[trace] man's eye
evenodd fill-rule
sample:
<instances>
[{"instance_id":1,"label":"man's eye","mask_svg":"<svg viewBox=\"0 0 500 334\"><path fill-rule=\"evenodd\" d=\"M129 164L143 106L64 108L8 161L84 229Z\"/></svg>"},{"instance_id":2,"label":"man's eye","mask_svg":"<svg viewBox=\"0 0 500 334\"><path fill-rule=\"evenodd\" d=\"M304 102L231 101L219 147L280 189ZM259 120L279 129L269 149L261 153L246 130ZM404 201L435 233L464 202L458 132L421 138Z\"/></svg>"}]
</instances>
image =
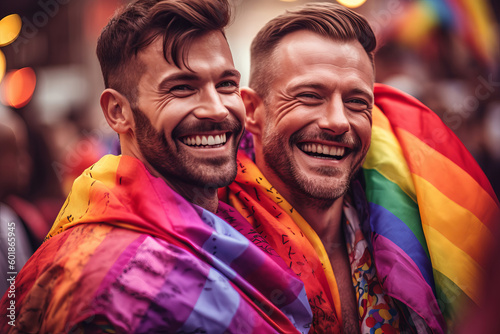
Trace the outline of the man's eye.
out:
<instances>
[{"instance_id":1,"label":"man's eye","mask_svg":"<svg viewBox=\"0 0 500 334\"><path fill-rule=\"evenodd\" d=\"M312 93L302 93L297 96L301 98L312 99L321 99L321 97L316 94Z\"/></svg>"},{"instance_id":2,"label":"man's eye","mask_svg":"<svg viewBox=\"0 0 500 334\"><path fill-rule=\"evenodd\" d=\"M171 91L185 91L192 90L192 88L187 85L178 85L173 87L172 86Z\"/></svg>"},{"instance_id":3,"label":"man's eye","mask_svg":"<svg viewBox=\"0 0 500 334\"><path fill-rule=\"evenodd\" d=\"M352 99L347 102L351 103L362 104L368 106L368 103L365 101L361 99Z\"/></svg>"},{"instance_id":4,"label":"man's eye","mask_svg":"<svg viewBox=\"0 0 500 334\"><path fill-rule=\"evenodd\" d=\"M178 85L173 87L172 87L169 92L174 95L178 97L185 97L189 96L193 94L195 89L192 87L188 85Z\"/></svg>"},{"instance_id":5,"label":"man's eye","mask_svg":"<svg viewBox=\"0 0 500 334\"><path fill-rule=\"evenodd\" d=\"M236 82L232 81L225 81L221 83L217 86L220 87L237 87L237 86Z\"/></svg>"},{"instance_id":6,"label":"man's eye","mask_svg":"<svg viewBox=\"0 0 500 334\"><path fill-rule=\"evenodd\" d=\"M226 80L228 81L224 81L218 84L216 88L221 92L224 93L232 93L238 89L238 85L235 81L231 80Z\"/></svg>"},{"instance_id":7,"label":"man's eye","mask_svg":"<svg viewBox=\"0 0 500 334\"><path fill-rule=\"evenodd\" d=\"M355 98L347 101L346 102L347 106L352 109L359 110L365 110L370 108L370 104L366 101L362 99L359 99Z\"/></svg>"},{"instance_id":8,"label":"man's eye","mask_svg":"<svg viewBox=\"0 0 500 334\"><path fill-rule=\"evenodd\" d=\"M323 101L323 97L320 95L316 93L312 92L305 92L297 95L296 98L297 100L305 105L315 106L320 105Z\"/></svg>"}]
</instances>

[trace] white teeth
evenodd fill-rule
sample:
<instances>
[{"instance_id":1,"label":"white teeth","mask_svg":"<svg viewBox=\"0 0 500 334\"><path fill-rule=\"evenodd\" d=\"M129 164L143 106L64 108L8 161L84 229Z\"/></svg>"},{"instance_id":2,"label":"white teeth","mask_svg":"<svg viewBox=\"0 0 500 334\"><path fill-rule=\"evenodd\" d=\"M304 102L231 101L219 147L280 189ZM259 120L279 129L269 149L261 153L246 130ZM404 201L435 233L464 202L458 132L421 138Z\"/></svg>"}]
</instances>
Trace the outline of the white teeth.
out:
<instances>
[{"instance_id":1,"label":"white teeth","mask_svg":"<svg viewBox=\"0 0 500 334\"><path fill-rule=\"evenodd\" d=\"M199 135L187 137L182 138L182 142L187 145L190 146L205 146L224 145L226 142L226 133L218 135L207 135L209 136L203 135Z\"/></svg>"},{"instance_id":2,"label":"white teeth","mask_svg":"<svg viewBox=\"0 0 500 334\"><path fill-rule=\"evenodd\" d=\"M345 152L345 147L332 146L326 145L316 144L312 143L314 144L300 144L299 146L301 150L307 153L316 153L320 154L340 157L344 156Z\"/></svg>"}]
</instances>

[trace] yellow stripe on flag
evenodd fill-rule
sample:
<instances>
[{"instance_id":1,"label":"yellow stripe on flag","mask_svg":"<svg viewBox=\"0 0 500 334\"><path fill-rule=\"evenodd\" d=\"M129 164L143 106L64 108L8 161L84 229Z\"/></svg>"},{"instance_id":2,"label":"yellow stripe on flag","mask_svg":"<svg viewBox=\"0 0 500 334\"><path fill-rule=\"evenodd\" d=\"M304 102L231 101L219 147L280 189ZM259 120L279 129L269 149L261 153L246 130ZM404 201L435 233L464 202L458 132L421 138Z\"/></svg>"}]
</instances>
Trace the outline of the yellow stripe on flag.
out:
<instances>
[{"instance_id":1,"label":"yellow stripe on flag","mask_svg":"<svg viewBox=\"0 0 500 334\"><path fill-rule=\"evenodd\" d=\"M485 252L494 240L493 235L489 229L472 213L465 208L452 201L426 180L417 175L413 174L417 195L423 228L425 234L426 226L431 227L437 231L452 244L457 248L461 250L476 262L481 263ZM426 233L426 238L432 258L432 252L436 252L436 250L431 249L429 236ZM433 260L433 266L438 270L445 273L440 267L437 267ZM461 260L457 263L448 265L460 266ZM448 253L447 249L441 249L446 256ZM460 267L460 271L466 270Z\"/></svg>"},{"instance_id":2,"label":"yellow stripe on flag","mask_svg":"<svg viewBox=\"0 0 500 334\"><path fill-rule=\"evenodd\" d=\"M484 276L483 271L479 264L466 253L457 247L437 230L428 225L424 225L423 228L426 235L431 258L434 268L440 272L453 282L468 296L477 304L479 302L478 289L478 285ZM450 295L455 295L458 299L460 291L445 291L445 293L450 299Z\"/></svg>"}]
</instances>

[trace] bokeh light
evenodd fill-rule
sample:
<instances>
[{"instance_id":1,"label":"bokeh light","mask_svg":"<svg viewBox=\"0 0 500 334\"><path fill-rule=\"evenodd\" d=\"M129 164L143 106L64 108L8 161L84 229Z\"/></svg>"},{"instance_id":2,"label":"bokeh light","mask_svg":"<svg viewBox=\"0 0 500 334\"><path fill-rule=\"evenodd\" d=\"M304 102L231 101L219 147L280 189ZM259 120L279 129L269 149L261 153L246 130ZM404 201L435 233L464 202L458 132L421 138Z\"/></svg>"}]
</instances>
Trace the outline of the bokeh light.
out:
<instances>
[{"instance_id":1,"label":"bokeh light","mask_svg":"<svg viewBox=\"0 0 500 334\"><path fill-rule=\"evenodd\" d=\"M17 14L12 14L3 18L0 22L0 47L6 46L14 41L19 35L21 30L22 22L21 17Z\"/></svg>"},{"instance_id":2,"label":"bokeh light","mask_svg":"<svg viewBox=\"0 0 500 334\"><path fill-rule=\"evenodd\" d=\"M11 106L15 108L20 108L26 105L32 99L36 84L36 76L34 70L31 68L27 67L9 72L5 77L0 87L0 96L3 104Z\"/></svg>"},{"instance_id":3,"label":"bokeh light","mask_svg":"<svg viewBox=\"0 0 500 334\"><path fill-rule=\"evenodd\" d=\"M366 0L337 0L337 2L349 8L356 8L360 6L366 2Z\"/></svg>"},{"instance_id":4,"label":"bokeh light","mask_svg":"<svg viewBox=\"0 0 500 334\"><path fill-rule=\"evenodd\" d=\"M5 74L6 66L6 61L4 53L0 50L0 82L1 82Z\"/></svg>"}]
</instances>

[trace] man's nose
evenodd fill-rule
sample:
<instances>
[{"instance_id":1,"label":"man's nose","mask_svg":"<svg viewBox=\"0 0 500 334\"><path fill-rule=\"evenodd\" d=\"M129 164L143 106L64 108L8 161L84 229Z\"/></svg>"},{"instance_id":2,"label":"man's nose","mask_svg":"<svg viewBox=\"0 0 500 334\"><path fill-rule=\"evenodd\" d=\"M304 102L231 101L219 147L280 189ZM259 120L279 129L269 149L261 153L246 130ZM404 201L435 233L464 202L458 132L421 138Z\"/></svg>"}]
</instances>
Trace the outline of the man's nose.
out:
<instances>
[{"instance_id":1,"label":"man's nose","mask_svg":"<svg viewBox=\"0 0 500 334\"><path fill-rule=\"evenodd\" d=\"M318 122L318 124L321 129L328 130L338 135L348 132L350 129L350 124L346 114L346 110L343 101L341 97L335 97L326 104L322 115Z\"/></svg>"},{"instance_id":2,"label":"man's nose","mask_svg":"<svg viewBox=\"0 0 500 334\"><path fill-rule=\"evenodd\" d=\"M211 120L215 122L221 122L228 116L229 112L222 100L220 95L217 91L215 87L204 90L201 94L200 101L200 105L194 109L194 115L199 119L206 119Z\"/></svg>"}]
</instances>

